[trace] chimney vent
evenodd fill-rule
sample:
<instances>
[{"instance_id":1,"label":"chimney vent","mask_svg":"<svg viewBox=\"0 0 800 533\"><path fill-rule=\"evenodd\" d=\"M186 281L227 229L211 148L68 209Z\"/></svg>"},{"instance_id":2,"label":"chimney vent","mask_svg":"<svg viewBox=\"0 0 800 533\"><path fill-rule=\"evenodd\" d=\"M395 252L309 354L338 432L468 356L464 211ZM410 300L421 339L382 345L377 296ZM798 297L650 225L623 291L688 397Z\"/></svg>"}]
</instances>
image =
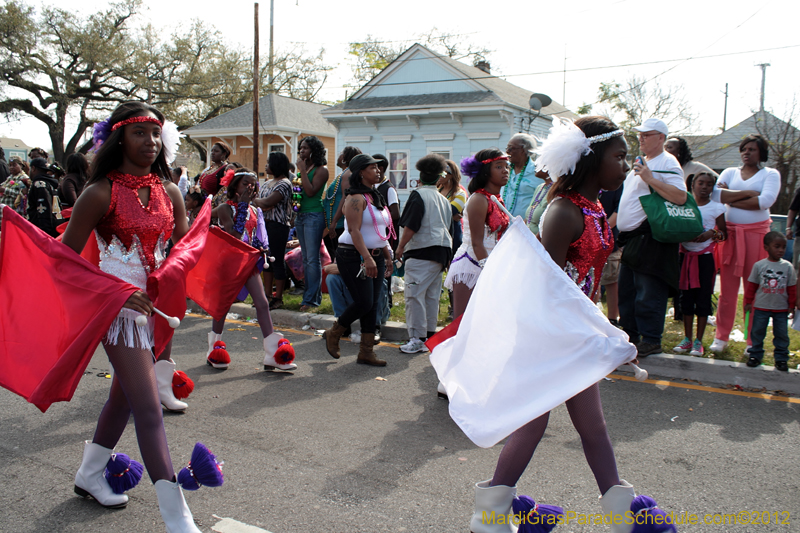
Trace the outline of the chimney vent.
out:
<instances>
[{"instance_id":1,"label":"chimney vent","mask_svg":"<svg viewBox=\"0 0 800 533\"><path fill-rule=\"evenodd\" d=\"M484 60L480 60L474 64L475 67L488 74L491 74L491 70L489 61Z\"/></svg>"}]
</instances>

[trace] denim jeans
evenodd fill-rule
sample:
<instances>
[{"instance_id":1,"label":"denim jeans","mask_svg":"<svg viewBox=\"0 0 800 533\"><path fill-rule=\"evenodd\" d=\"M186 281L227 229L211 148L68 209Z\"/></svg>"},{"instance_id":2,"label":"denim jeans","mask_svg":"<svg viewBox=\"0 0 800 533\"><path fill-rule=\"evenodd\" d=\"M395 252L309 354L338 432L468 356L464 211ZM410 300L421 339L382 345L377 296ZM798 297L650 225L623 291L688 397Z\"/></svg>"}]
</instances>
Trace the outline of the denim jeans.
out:
<instances>
[{"instance_id":1,"label":"denim jeans","mask_svg":"<svg viewBox=\"0 0 800 533\"><path fill-rule=\"evenodd\" d=\"M378 303L380 288L383 283L383 274L385 270L385 260L382 252L373 258L377 266L377 278L358 278L361 262L361 255L357 250L349 249L339 246L337 250L337 258L336 262L342 277L353 299L353 303L347 307L338 320L339 324L347 328L356 320L360 320L362 334L375 333Z\"/></svg>"},{"instance_id":2,"label":"denim jeans","mask_svg":"<svg viewBox=\"0 0 800 533\"><path fill-rule=\"evenodd\" d=\"M324 213L320 212L300 213L296 216L295 227L303 258L305 289L301 305L317 307L321 304L321 286L322 272L320 260L320 249L322 242L322 235L325 228Z\"/></svg>"},{"instance_id":3,"label":"denim jeans","mask_svg":"<svg viewBox=\"0 0 800 533\"><path fill-rule=\"evenodd\" d=\"M378 307L376 319L378 325L384 325L389 320L391 308L389 301L389 293L391 281L388 279L384 278L383 283L380 289L378 303Z\"/></svg>"},{"instance_id":4,"label":"denim jeans","mask_svg":"<svg viewBox=\"0 0 800 533\"><path fill-rule=\"evenodd\" d=\"M338 318L342 315L348 306L352 304L353 299L341 275L333 274L329 274L326 279L327 287L333 310L334 316Z\"/></svg>"},{"instance_id":5,"label":"denim jeans","mask_svg":"<svg viewBox=\"0 0 800 533\"><path fill-rule=\"evenodd\" d=\"M624 330L629 336L632 343L638 343L640 339L651 344L661 344L669 292L669 285L658 277L634 271L625 264L621 264L618 282L618 290L620 322Z\"/></svg>"},{"instance_id":6,"label":"denim jeans","mask_svg":"<svg viewBox=\"0 0 800 533\"><path fill-rule=\"evenodd\" d=\"M762 361L764 353L764 341L766 336L769 319L772 318L773 332L774 360L777 362L783 361L788 362L789 356L788 311L768 311L757 309L753 309L750 336L752 341L752 345L749 351L749 356Z\"/></svg>"}]
</instances>

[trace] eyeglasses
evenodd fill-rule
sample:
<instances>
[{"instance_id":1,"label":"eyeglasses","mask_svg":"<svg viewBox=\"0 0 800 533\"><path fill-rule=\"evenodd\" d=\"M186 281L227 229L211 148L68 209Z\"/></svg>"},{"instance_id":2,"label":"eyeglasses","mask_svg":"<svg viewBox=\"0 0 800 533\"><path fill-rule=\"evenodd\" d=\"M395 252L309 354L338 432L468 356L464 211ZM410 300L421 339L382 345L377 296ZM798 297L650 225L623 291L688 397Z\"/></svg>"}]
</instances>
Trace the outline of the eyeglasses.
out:
<instances>
[{"instance_id":1,"label":"eyeglasses","mask_svg":"<svg viewBox=\"0 0 800 533\"><path fill-rule=\"evenodd\" d=\"M638 132L637 137L641 139L645 139L651 136L656 135L660 135L660 133L658 132Z\"/></svg>"}]
</instances>

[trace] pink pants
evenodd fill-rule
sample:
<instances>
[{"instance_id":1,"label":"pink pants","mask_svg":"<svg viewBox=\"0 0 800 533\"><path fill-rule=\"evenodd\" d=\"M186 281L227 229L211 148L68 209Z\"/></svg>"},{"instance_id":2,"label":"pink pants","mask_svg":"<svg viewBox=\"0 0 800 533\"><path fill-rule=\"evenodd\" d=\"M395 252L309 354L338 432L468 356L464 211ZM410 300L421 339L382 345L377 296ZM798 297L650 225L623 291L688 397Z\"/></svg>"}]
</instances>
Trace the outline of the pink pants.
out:
<instances>
[{"instance_id":1,"label":"pink pants","mask_svg":"<svg viewBox=\"0 0 800 533\"><path fill-rule=\"evenodd\" d=\"M727 342L734 323L738 305L738 294L743 278L745 282L749 277L754 263L768 256L763 244L763 239L770 228L770 220L749 224L741 224L727 223L728 239L720 244L719 252L720 262L720 283L721 287L716 320L716 338Z\"/></svg>"}]
</instances>

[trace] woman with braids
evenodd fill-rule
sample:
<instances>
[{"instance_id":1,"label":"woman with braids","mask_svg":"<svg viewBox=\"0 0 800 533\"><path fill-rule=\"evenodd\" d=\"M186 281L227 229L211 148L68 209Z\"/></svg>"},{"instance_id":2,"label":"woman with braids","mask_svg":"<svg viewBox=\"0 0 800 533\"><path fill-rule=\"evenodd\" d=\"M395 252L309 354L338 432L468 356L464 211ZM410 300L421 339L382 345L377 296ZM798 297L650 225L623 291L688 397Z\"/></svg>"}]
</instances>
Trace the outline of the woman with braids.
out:
<instances>
[{"instance_id":1,"label":"woman with braids","mask_svg":"<svg viewBox=\"0 0 800 533\"><path fill-rule=\"evenodd\" d=\"M335 257L339 237L344 231L344 220L341 200L344 196L343 192L349 181L350 172L348 166L353 157L362 153L359 148L352 146L346 146L340 154L337 160L337 165L342 171L326 189L322 199L322 204L324 209L326 229L324 237L324 243L331 257Z\"/></svg>"},{"instance_id":2,"label":"woman with braids","mask_svg":"<svg viewBox=\"0 0 800 533\"><path fill-rule=\"evenodd\" d=\"M339 340L354 321L359 319L361 326L361 341L357 363L375 366L386 366L386 361L378 359L374 352L375 336L379 294L383 278L391 274L392 266L389 238L394 234L391 214L382 197L374 187L380 180L377 160L366 154L358 154L351 161L349 167L351 173L344 200L345 232L340 236L336 259L337 267L354 301L323 335L328 353L335 359L340 359Z\"/></svg>"},{"instance_id":3,"label":"woman with braids","mask_svg":"<svg viewBox=\"0 0 800 533\"><path fill-rule=\"evenodd\" d=\"M103 345L114 371L109 397L101 413L93 439L85 445L83 461L75 479L75 492L83 496L90 496L105 507L125 507L128 496L114 493L103 475L103 471L132 414L142 458L157 492L161 513L169 532L198 532L175 477L163 424L160 394L163 374L171 389L173 363L168 359L169 349L164 350L167 358L154 363L153 317L142 327L134 321L142 314L152 317L155 308L144 291L148 275L160 267L168 239L178 242L188 231L183 199L177 187L169 180L170 172L168 161L173 160L179 140L176 125L164 122L163 114L152 106L139 102L127 102L119 105L107 120L95 126L95 147L101 144L93 161L91 177L76 203L62 242L80 254L93 232L97 237L101 258L100 269L140 288L127 301L103 339Z\"/></svg>"},{"instance_id":4,"label":"woman with braids","mask_svg":"<svg viewBox=\"0 0 800 533\"><path fill-rule=\"evenodd\" d=\"M195 179L196 183L200 186L204 195L216 195L220 188L220 182L224 174L227 163L227 159L231 153L230 147L223 141L218 141L213 145L209 154L211 162Z\"/></svg>"},{"instance_id":5,"label":"woman with braids","mask_svg":"<svg viewBox=\"0 0 800 533\"><path fill-rule=\"evenodd\" d=\"M257 249L265 251L267 237L264 222L259 210L249 204L257 195L257 175L249 169L243 167L235 171L228 170L222 180L222 185L227 187L227 201L218 208L219 225L228 233ZM265 352L263 363L265 370L293 371L298 367L294 362L294 351L289 342L279 333L274 330L269 306L258 267L249 278L244 286L251 296L263 338L263 345ZM212 330L208 335L209 350L207 356L207 363L215 368L227 369L230 363L230 357L221 339L225 322L225 314L221 320L212 319Z\"/></svg>"},{"instance_id":6,"label":"woman with braids","mask_svg":"<svg viewBox=\"0 0 800 533\"><path fill-rule=\"evenodd\" d=\"M600 190L615 190L624 183L629 167L626 161L627 149L622 130L605 117L591 116L579 119L574 123L556 120L549 136L538 151L537 170L547 170L555 182L549 193L550 203L541 223L541 243L552 259L581 289L587 297L594 300L598 294L600 274L613 245L613 236L598 198ZM573 424L581 437L584 453L598 485L603 515L612 514L615 522L610 529L615 533L629 533L634 524L625 522L635 495L633 487L618 476L614 454L603 414L598 385L594 383L565 402ZM517 530L506 523L484 521L484 517L495 511L496 516L509 514L516 494L516 484L525 470L545 432L550 414L546 413L513 432L501 452L493 478L476 484L475 513L470 524L472 533L509 533ZM539 514L523 515L527 519L547 517L538 509ZM533 302L546 306L549 302Z\"/></svg>"},{"instance_id":7,"label":"woman with braids","mask_svg":"<svg viewBox=\"0 0 800 533\"><path fill-rule=\"evenodd\" d=\"M464 235L462 244L456 252L445 281L446 288L453 291L453 316L457 317L463 313L487 258L509 224L509 218L491 199L492 195L502 203L499 192L509 179L509 169L508 156L497 148L488 148L480 151L473 156L461 160L461 168L463 173L471 178L468 189L471 194L464 209L466 215L463 219Z\"/></svg>"},{"instance_id":8,"label":"woman with braids","mask_svg":"<svg viewBox=\"0 0 800 533\"><path fill-rule=\"evenodd\" d=\"M328 179L327 161L325 157L325 146L315 135L304 138L300 143L296 165L299 184L299 200L296 204L297 215L295 225L303 259L305 288L300 310L305 311L318 307L321 303L321 286L322 272L320 260L320 249L325 228L325 217L321 199Z\"/></svg>"},{"instance_id":9,"label":"woman with braids","mask_svg":"<svg viewBox=\"0 0 800 533\"><path fill-rule=\"evenodd\" d=\"M261 273L265 288L269 297L269 303L270 309L277 309L283 307L283 295L286 277L285 252L289 233L291 229L292 211L291 207L292 195L292 186L289 178L290 172L290 163L288 157L280 152L272 152L269 156L266 172L271 178L260 192L260 198L254 200L253 204L257 207L261 208L264 214L265 224L271 256L275 258L270 269L266 269ZM274 297L272 297L273 278L275 287Z\"/></svg>"}]
</instances>

